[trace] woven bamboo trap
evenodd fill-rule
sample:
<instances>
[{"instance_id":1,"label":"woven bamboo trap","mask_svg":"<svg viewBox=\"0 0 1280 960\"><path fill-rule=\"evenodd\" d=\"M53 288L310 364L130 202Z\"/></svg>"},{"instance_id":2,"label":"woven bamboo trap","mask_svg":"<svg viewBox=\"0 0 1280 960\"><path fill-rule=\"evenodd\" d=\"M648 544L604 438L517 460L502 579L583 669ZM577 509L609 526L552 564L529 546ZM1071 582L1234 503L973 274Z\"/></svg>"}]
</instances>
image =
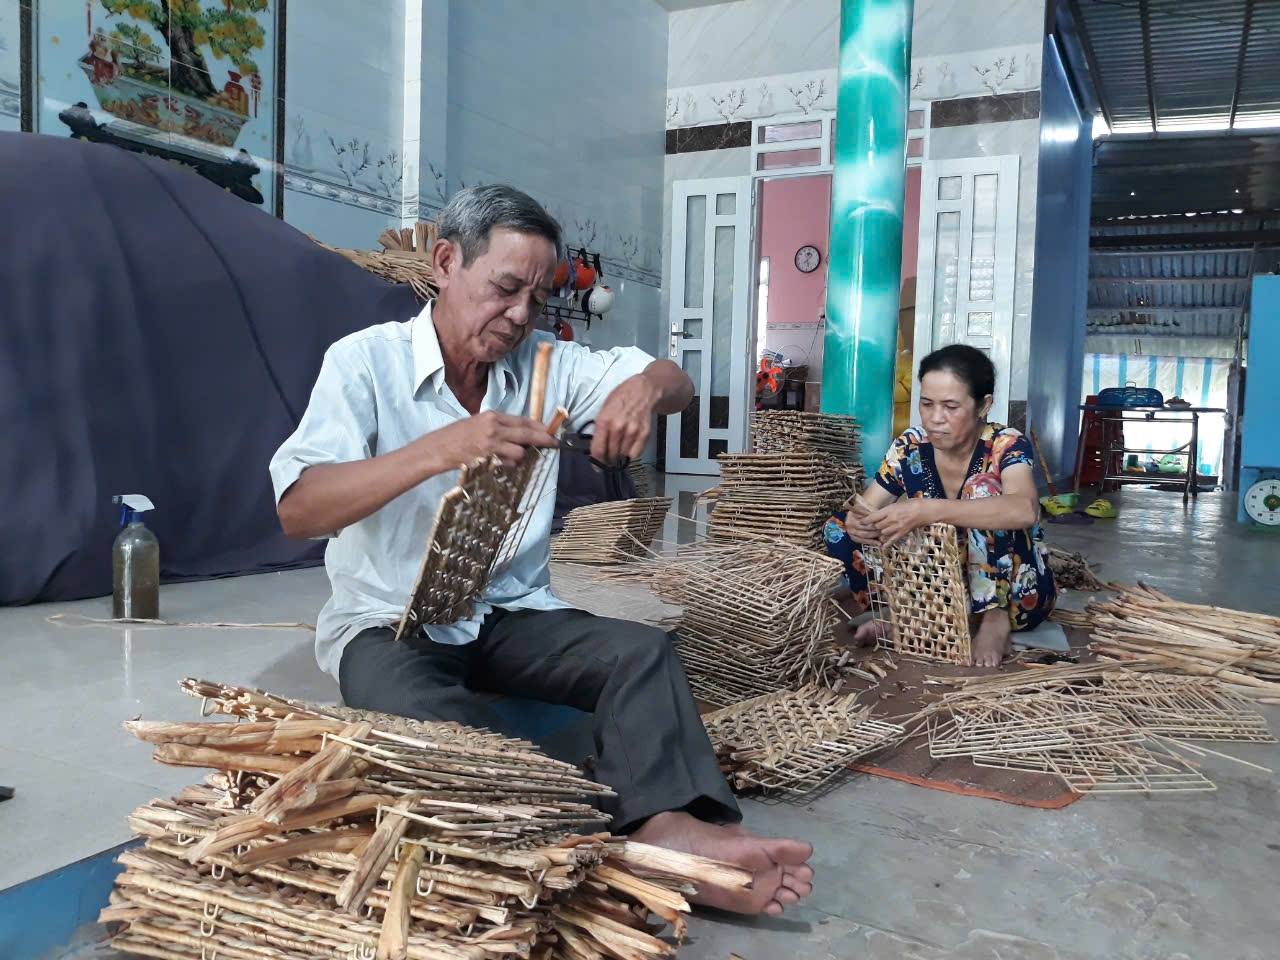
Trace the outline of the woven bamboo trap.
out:
<instances>
[{"instance_id":1,"label":"woven bamboo trap","mask_svg":"<svg viewBox=\"0 0 1280 960\"><path fill-rule=\"evenodd\" d=\"M534 512L553 480L552 458L546 449L530 449L521 462L510 469L494 456L461 467L458 484L441 498L408 606L397 627L396 640L403 640L427 625L452 623L472 616L475 599L504 566L515 558ZM529 403L534 418L541 420L552 345L543 342L537 350ZM556 437L568 414L560 407L546 427Z\"/></svg>"},{"instance_id":2,"label":"woven bamboo trap","mask_svg":"<svg viewBox=\"0 0 1280 960\"><path fill-rule=\"evenodd\" d=\"M421 960L496 960L500 958L667 957L677 949L648 922L655 916L683 936L688 905L681 893L697 883L744 889L751 876L734 867L612 838L597 831L606 820L590 801L608 790L583 778L576 769L524 748L492 744L491 734L457 735L456 725L420 724L412 737L389 730L399 722L376 714L350 723L297 710L278 717L241 722L161 723L135 721L126 725L134 735L154 745L160 762L213 769L214 773L170 800L156 800L135 811L128 822L145 843L120 855L125 868L100 919L112 928L116 950L168 960L390 958ZM254 690L188 680L183 687L219 712L262 717L292 703ZM234 793L227 784L251 782L262 788Z\"/></svg>"},{"instance_id":3,"label":"woven bamboo trap","mask_svg":"<svg viewBox=\"0 0 1280 960\"><path fill-rule=\"evenodd\" d=\"M379 239L384 251L370 251L336 248L312 238L318 245L338 254L365 270L393 283L410 285L419 301L424 303L438 295L438 288L435 283L432 262L432 250L437 234L435 224L420 222L413 228L405 228L399 231L386 230Z\"/></svg>"},{"instance_id":4,"label":"woven bamboo trap","mask_svg":"<svg viewBox=\"0 0 1280 960\"><path fill-rule=\"evenodd\" d=\"M971 663L969 607L966 585L966 565L955 526L939 523L913 531L901 540L887 547L862 546L862 553L868 567L869 595L873 614L891 637L895 651L928 659L963 664Z\"/></svg>"},{"instance_id":5,"label":"woven bamboo trap","mask_svg":"<svg viewBox=\"0 0 1280 960\"><path fill-rule=\"evenodd\" d=\"M837 616L828 596L841 577L839 560L786 544L760 540L742 543L707 543L681 550L677 555L646 560L601 573L601 579L647 584L661 598L683 608L672 624L677 635L676 648L697 698L718 706L729 706L754 697L811 684L829 686L838 655L833 630Z\"/></svg>"},{"instance_id":6,"label":"woven bamboo trap","mask_svg":"<svg viewBox=\"0 0 1280 960\"><path fill-rule=\"evenodd\" d=\"M1192 740L1233 740L1275 742L1262 715L1216 680L1131 671L1116 663L1099 662L1080 666L1043 668L1006 676L974 678L924 712L930 752L933 757L969 757L978 766L1056 774L1072 791L1083 793L1190 792L1215 790L1215 786L1185 754L1228 756L1185 742Z\"/></svg>"},{"instance_id":7,"label":"woven bamboo trap","mask_svg":"<svg viewBox=\"0 0 1280 960\"><path fill-rule=\"evenodd\" d=\"M816 452L829 455L837 459L856 475L858 491L862 489L864 477L862 463L860 427L855 417L799 411L755 411L752 416L752 430L754 450L758 453Z\"/></svg>"},{"instance_id":8,"label":"woven bamboo trap","mask_svg":"<svg viewBox=\"0 0 1280 960\"><path fill-rule=\"evenodd\" d=\"M673 498L661 497L608 502L576 508L567 514L562 532L551 543L551 560L556 561L597 564L624 563L645 555L664 523Z\"/></svg>"},{"instance_id":9,"label":"woven bamboo trap","mask_svg":"<svg viewBox=\"0 0 1280 960\"><path fill-rule=\"evenodd\" d=\"M724 771L735 788L802 794L819 788L858 759L902 741L905 729L870 717L870 707L856 708L856 694L844 696L811 685L798 691L785 691L766 695L703 716L703 721Z\"/></svg>"},{"instance_id":10,"label":"woven bamboo trap","mask_svg":"<svg viewBox=\"0 0 1280 960\"><path fill-rule=\"evenodd\" d=\"M742 541L765 537L804 547L816 547L820 542L822 527L833 511L839 509L857 490L846 466L828 454L815 452L788 452L724 455L719 456L721 479L718 498L708 520L707 533L709 539L723 541Z\"/></svg>"}]
</instances>

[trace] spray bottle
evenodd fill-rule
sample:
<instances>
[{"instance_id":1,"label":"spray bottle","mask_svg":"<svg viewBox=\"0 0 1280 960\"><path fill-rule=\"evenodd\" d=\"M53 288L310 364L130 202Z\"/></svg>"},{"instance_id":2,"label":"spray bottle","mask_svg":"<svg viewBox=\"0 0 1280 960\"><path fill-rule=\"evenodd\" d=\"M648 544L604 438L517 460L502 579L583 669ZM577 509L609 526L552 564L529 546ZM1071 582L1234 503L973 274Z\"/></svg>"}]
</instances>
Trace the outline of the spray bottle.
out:
<instances>
[{"instance_id":1,"label":"spray bottle","mask_svg":"<svg viewBox=\"0 0 1280 960\"><path fill-rule=\"evenodd\" d=\"M142 514L155 508L152 502L143 495L121 495L113 498L113 502L121 505L121 531L115 540L113 548L113 617L117 619L159 619L159 546L157 538L145 525L141 518Z\"/></svg>"}]
</instances>

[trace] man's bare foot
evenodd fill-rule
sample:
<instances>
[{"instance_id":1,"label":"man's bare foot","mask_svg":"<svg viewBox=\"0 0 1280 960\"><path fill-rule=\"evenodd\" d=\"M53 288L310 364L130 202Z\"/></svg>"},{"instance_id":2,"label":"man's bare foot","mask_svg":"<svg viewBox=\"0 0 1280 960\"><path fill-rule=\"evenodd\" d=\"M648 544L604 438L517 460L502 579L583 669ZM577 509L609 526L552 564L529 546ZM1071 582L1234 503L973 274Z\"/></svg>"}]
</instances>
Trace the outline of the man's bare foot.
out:
<instances>
[{"instance_id":1,"label":"man's bare foot","mask_svg":"<svg viewBox=\"0 0 1280 960\"><path fill-rule=\"evenodd\" d=\"M812 845L798 840L757 837L741 826L721 826L704 822L684 812L674 811L657 814L631 835L631 839L638 842L706 857L733 864L751 872L754 878L751 889L744 891L730 891L714 887L701 888L692 901L705 906L743 914L765 913L775 917L811 893L814 874L807 861L812 854Z\"/></svg>"},{"instance_id":2,"label":"man's bare foot","mask_svg":"<svg viewBox=\"0 0 1280 960\"><path fill-rule=\"evenodd\" d=\"M1004 658L1012 653L1012 629L1007 609L996 608L981 615L979 628L972 639L972 665L978 667L998 667Z\"/></svg>"}]
</instances>

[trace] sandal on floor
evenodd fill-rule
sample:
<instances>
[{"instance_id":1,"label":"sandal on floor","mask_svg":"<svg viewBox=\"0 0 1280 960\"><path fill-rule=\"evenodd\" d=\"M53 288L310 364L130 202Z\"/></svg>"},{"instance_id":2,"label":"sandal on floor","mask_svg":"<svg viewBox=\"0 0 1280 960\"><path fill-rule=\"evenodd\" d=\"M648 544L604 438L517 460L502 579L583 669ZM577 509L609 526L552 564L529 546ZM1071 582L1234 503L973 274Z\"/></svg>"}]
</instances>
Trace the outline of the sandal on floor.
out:
<instances>
[{"instance_id":1,"label":"sandal on floor","mask_svg":"<svg viewBox=\"0 0 1280 960\"><path fill-rule=\"evenodd\" d=\"M1087 507L1084 512L1093 517L1101 519L1111 519L1118 517L1118 511L1112 503L1105 499L1099 498Z\"/></svg>"},{"instance_id":2,"label":"sandal on floor","mask_svg":"<svg viewBox=\"0 0 1280 960\"><path fill-rule=\"evenodd\" d=\"M1051 516L1057 516L1072 512L1072 506L1066 503L1060 498L1056 496L1049 496L1041 499L1040 503L1044 511Z\"/></svg>"}]
</instances>

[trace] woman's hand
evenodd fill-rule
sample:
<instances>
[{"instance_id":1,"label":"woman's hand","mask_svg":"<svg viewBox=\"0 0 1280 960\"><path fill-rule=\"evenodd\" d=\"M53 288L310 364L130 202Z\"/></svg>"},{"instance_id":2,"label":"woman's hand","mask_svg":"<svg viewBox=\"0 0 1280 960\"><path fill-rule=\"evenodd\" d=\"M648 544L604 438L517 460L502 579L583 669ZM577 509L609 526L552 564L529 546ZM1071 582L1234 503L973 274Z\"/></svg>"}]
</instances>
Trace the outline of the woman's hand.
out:
<instances>
[{"instance_id":1,"label":"woman's hand","mask_svg":"<svg viewBox=\"0 0 1280 960\"><path fill-rule=\"evenodd\" d=\"M929 525L937 520L935 502L925 498L914 498L891 504L855 522L849 532L854 533L854 529L875 535L869 536L855 535L855 539L876 546L890 545L900 540L913 530Z\"/></svg>"}]
</instances>

